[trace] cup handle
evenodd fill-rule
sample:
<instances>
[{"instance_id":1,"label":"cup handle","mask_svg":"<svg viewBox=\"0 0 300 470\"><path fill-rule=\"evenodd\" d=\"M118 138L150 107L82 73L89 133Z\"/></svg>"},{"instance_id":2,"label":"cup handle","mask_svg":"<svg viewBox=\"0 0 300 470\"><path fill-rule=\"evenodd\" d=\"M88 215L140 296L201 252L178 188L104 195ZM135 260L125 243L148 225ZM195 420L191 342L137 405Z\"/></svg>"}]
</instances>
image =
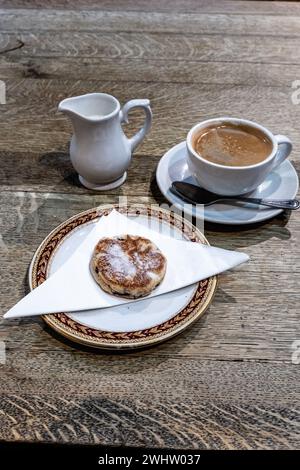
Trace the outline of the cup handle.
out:
<instances>
[{"instance_id":1,"label":"cup handle","mask_svg":"<svg viewBox=\"0 0 300 470\"><path fill-rule=\"evenodd\" d=\"M290 154L292 150L292 143L289 138L283 135L275 135L274 137L277 142L278 146L278 148L277 152L273 161L273 169L274 169L280 165L283 161L287 159Z\"/></svg>"},{"instance_id":2,"label":"cup handle","mask_svg":"<svg viewBox=\"0 0 300 470\"><path fill-rule=\"evenodd\" d=\"M134 99L129 101L125 104L120 112L120 116L121 122L128 123L128 114L131 109L136 108L142 108L145 113L145 121L143 126L135 135L128 139L132 153L135 149L141 142L150 129L152 120L152 112L150 106L150 101L147 99Z\"/></svg>"}]
</instances>

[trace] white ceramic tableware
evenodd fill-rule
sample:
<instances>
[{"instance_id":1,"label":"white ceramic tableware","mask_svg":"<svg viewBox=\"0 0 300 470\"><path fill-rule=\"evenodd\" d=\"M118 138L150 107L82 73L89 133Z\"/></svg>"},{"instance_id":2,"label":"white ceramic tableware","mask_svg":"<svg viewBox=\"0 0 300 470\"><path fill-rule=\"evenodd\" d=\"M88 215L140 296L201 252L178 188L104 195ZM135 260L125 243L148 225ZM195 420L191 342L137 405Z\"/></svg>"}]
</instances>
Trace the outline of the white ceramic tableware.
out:
<instances>
[{"instance_id":1,"label":"white ceramic tableware","mask_svg":"<svg viewBox=\"0 0 300 470\"><path fill-rule=\"evenodd\" d=\"M152 114L149 99L135 99L127 102L122 109L118 100L109 94L101 93L91 93L84 95L65 99L59 103L58 110L66 114L71 120L74 131L70 146L70 156L72 164L79 175L80 182L87 188L95 190L104 190L116 188L126 180L127 171L134 150L140 144L151 127ZM121 123L128 122L128 112L134 108L142 108L146 115L143 127L132 138L127 138L122 129Z\"/></svg>"},{"instance_id":2,"label":"white ceramic tableware","mask_svg":"<svg viewBox=\"0 0 300 470\"><path fill-rule=\"evenodd\" d=\"M184 141L168 150L159 162L156 172L156 180L161 192L171 204L175 206L189 216L194 216L198 219L203 219L210 222L231 225L241 225L260 222L271 218L281 213L283 209L276 209L239 202L233 203L231 202L221 201L209 206L186 204L181 198L170 191L171 183L178 180L194 184L198 184L189 168L187 161L187 155L186 142ZM278 167L268 174L265 180L251 193L251 197L279 199L292 199L296 197L298 190L298 176L291 162L287 160Z\"/></svg>"}]
</instances>

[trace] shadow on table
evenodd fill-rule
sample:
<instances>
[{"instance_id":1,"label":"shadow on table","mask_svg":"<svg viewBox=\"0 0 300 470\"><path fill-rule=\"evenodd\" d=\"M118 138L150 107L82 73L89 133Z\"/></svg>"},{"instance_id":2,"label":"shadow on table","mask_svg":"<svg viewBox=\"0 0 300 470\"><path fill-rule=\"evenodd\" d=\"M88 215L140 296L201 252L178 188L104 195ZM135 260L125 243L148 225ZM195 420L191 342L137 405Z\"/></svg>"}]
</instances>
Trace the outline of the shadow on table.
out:
<instances>
[{"instance_id":1,"label":"shadow on table","mask_svg":"<svg viewBox=\"0 0 300 470\"><path fill-rule=\"evenodd\" d=\"M170 350L166 355L163 351L169 349L169 345L172 343L176 344L176 353L174 353L173 358L179 357L181 356L181 352L186 346L186 344L191 343L195 338L199 336L199 329L203 328L206 322L206 317L209 312L209 308L202 317L197 322L197 328L193 327L193 324L191 325L179 335L164 341L163 343L132 350L112 350L98 349L76 343L60 335L45 324L44 329L52 338L64 344L69 348L99 356L134 356L138 357L146 355L155 357L156 361L156 365L164 362L170 359ZM146 370L153 367L152 363L148 365L144 362L140 364L136 363L132 365L132 374L140 370ZM120 369L119 371L116 373L120 373Z\"/></svg>"},{"instance_id":2,"label":"shadow on table","mask_svg":"<svg viewBox=\"0 0 300 470\"><path fill-rule=\"evenodd\" d=\"M82 188L82 186L79 181L78 176L71 163L70 158L68 152L50 152L42 155L39 159L40 165L59 174L63 179L60 179L60 185L64 182L71 186Z\"/></svg>"},{"instance_id":3,"label":"shadow on table","mask_svg":"<svg viewBox=\"0 0 300 470\"><path fill-rule=\"evenodd\" d=\"M275 237L284 241L289 240L291 236L289 229L286 227L291 215L291 211L285 211L280 214L268 220L252 224L238 225L226 225L208 222L204 222L204 228L205 234L214 244L214 240L219 247L224 248L228 248L229 233L231 234L230 243L230 248L232 249L250 246L263 242L271 238ZM154 171L152 175L151 184L151 191L154 198L157 202L159 204L168 202L161 193L157 184ZM194 219L192 223L196 223Z\"/></svg>"},{"instance_id":4,"label":"shadow on table","mask_svg":"<svg viewBox=\"0 0 300 470\"><path fill-rule=\"evenodd\" d=\"M286 226L291 216L291 211L285 211L269 220L257 223L239 226L233 225L232 226L228 225L214 224L209 222L205 222L205 232L208 237L216 237L217 240L221 242L221 235L231 234L232 236L231 240L233 248L240 248L255 245L263 242L271 238L275 237L283 241L289 240L291 236L289 229ZM220 243L218 245L222 247Z\"/></svg>"}]
</instances>

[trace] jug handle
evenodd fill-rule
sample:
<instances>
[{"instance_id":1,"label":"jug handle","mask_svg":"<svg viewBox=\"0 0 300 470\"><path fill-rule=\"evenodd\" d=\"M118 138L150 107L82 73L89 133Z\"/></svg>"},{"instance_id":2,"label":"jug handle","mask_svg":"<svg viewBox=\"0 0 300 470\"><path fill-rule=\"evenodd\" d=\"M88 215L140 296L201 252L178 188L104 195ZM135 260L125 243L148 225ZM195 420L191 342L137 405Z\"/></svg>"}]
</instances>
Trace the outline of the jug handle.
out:
<instances>
[{"instance_id":1,"label":"jug handle","mask_svg":"<svg viewBox=\"0 0 300 470\"><path fill-rule=\"evenodd\" d=\"M125 104L120 112L120 118L121 122L128 123L128 114L131 109L136 108L142 108L145 113L145 121L143 126L135 135L128 139L130 145L131 151L134 151L135 149L141 142L150 129L152 120L152 112L150 106L150 101L147 99L134 99L129 101Z\"/></svg>"}]
</instances>

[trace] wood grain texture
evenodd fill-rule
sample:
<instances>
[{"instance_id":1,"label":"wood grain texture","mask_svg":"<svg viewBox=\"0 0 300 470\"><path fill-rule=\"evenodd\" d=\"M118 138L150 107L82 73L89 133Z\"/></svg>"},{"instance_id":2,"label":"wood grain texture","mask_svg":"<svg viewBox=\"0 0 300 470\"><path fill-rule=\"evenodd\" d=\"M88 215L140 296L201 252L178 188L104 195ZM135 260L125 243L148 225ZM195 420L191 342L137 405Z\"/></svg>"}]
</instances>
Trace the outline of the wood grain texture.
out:
<instances>
[{"instance_id":1,"label":"wood grain texture","mask_svg":"<svg viewBox=\"0 0 300 470\"><path fill-rule=\"evenodd\" d=\"M98 10L110 12L118 11L159 12L170 12L225 13L260 14L267 14L268 16L279 15L287 15L300 16L300 9L296 2L290 1L264 1L226 0L161 0L130 0L78 0L74 2L71 0L50 0L46 3L42 0L0 0L0 6L6 9L23 8L33 9L37 8L65 10Z\"/></svg>"},{"instance_id":2,"label":"wood grain texture","mask_svg":"<svg viewBox=\"0 0 300 470\"><path fill-rule=\"evenodd\" d=\"M212 35L230 35L277 36L300 37L298 18L293 15L287 16L275 15L271 16L239 14L218 14L202 13L154 12L150 15L146 12L131 11L127 12L121 11L111 11L108 15L106 11L44 10L9 9L11 10L0 10L0 30L7 32L24 31L35 32L47 31L56 32L71 32L78 35L78 31L83 32L135 32L168 33L201 35L205 34Z\"/></svg>"},{"instance_id":3,"label":"wood grain texture","mask_svg":"<svg viewBox=\"0 0 300 470\"><path fill-rule=\"evenodd\" d=\"M69 96L98 91L110 93L116 96L122 104L133 97L141 98L146 96L150 99L154 117L151 133L138 150L139 154L151 156L160 157L173 145L185 139L188 131L196 122L220 115L243 116L257 121L269 128L275 133L283 133L292 138L295 145L293 156L297 158L300 141L298 131L299 127L300 105L292 105L292 87L268 87L263 85L245 86L202 84L166 84L131 82L103 81L38 79L27 79L7 80L7 104L1 106L0 122L1 130L0 151L11 149L15 152L31 152L43 154L60 151L67 152L71 131L71 125L67 118L57 112L57 106L60 100ZM130 134L137 130L143 119L141 112L132 112L129 125L125 128ZM18 111L14 111L14 103L18 103ZM278 119L279 109L281 120Z\"/></svg>"},{"instance_id":4,"label":"wood grain texture","mask_svg":"<svg viewBox=\"0 0 300 470\"><path fill-rule=\"evenodd\" d=\"M299 417L299 410L278 405L272 406L260 401L235 404L210 399L206 401L189 399L182 403L180 396L168 397L161 400L159 395L155 396L155 390L147 399L144 395L139 399L134 395L128 399L123 393L121 399L110 391L107 396L102 388L101 395L80 397L38 394L33 396L21 394L1 397L2 411L0 418L5 439L9 441L22 439L25 435L27 441L89 443L107 445L138 446L198 449L272 449L292 449L297 447L299 436L297 421ZM163 376L164 381L169 377ZM147 384L152 387L156 384Z\"/></svg>"},{"instance_id":5,"label":"wood grain texture","mask_svg":"<svg viewBox=\"0 0 300 470\"><path fill-rule=\"evenodd\" d=\"M120 84L123 82L164 83L203 84L216 84L220 86L229 85L281 87L286 86L291 90L292 84L300 75L300 66L290 63L283 74L281 64L242 63L208 62L203 63L185 59L180 61L169 59L163 61L139 59L125 59L121 57L117 60L109 58L86 58L79 60L75 57L62 57L58 58L44 57L18 57L3 53L0 57L0 75L2 79L7 81L26 78L39 79L79 80L94 81L108 81L112 78Z\"/></svg>"},{"instance_id":6,"label":"wood grain texture","mask_svg":"<svg viewBox=\"0 0 300 470\"><path fill-rule=\"evenodd\" d=\"M242 36L228 35L220 41L219 35L203 34L198 35L187 33L183 35L175 33L129 32L48 32L37 32L21 32L17 33L1 32L0 37L0 54L9 54L14 56L57 57L63 56L81 58L87 57L98 58L112 58L116 60L120 57L132 59L159 60L163 61L171 58L177 60L190 60L202 62L212 62L217 61L247 63L267 63L298 64L300 53L297 47L297 38L288 37L278 34L274 36L258 36L246 35Z\"/></svg>"},{"instance_id":7,"label":"wood grain texture","mask_svg":"<svg viewBox=\"0 0 300 470\"><path fill-rule=\"evenodd\" d=\"M292 82L300 78L300 59L298 43L300 32L300 4L296 2L266 2L199 0L126 0L78 1L0 0L0 79L6 82L7 104L0 106L0 251L1 255L0 296L0 316L27 292L27 269L37 246L49 232L68 217L99 204L118 202L119 196L128 197L129 203L165 203L155 181L155 168L160 158L169 147L185 139L188 129L198 121L218 115L234 115L256 120L277 133L287 134L295 143L291 159L299 174L299 137L300 105L292 105ZM39 317L0 322L0 439L11 441L98 443L109 445L228 449L299 449L299 382L300 366L292 363L293 342L300 339L299 312L299 250L300 214L284 214L262 224L237 228L204 224L205 234L211 243L222 248L242 250L251 256L249 263L221 276L214 300L204 317L181 335L157 347L122 355L96 352L69 342L50 330ZM135 155L125 184L112 192L96 193L81 187L69 160L68 148L72 128L65 117L57 113L57 104L64 97L101 90L113 94L123 103L132 98L149 97L154 115L152 131ZM127 134L135 132L142 122L142 115L132 112Z\"/></svg>"}]
</instances>

